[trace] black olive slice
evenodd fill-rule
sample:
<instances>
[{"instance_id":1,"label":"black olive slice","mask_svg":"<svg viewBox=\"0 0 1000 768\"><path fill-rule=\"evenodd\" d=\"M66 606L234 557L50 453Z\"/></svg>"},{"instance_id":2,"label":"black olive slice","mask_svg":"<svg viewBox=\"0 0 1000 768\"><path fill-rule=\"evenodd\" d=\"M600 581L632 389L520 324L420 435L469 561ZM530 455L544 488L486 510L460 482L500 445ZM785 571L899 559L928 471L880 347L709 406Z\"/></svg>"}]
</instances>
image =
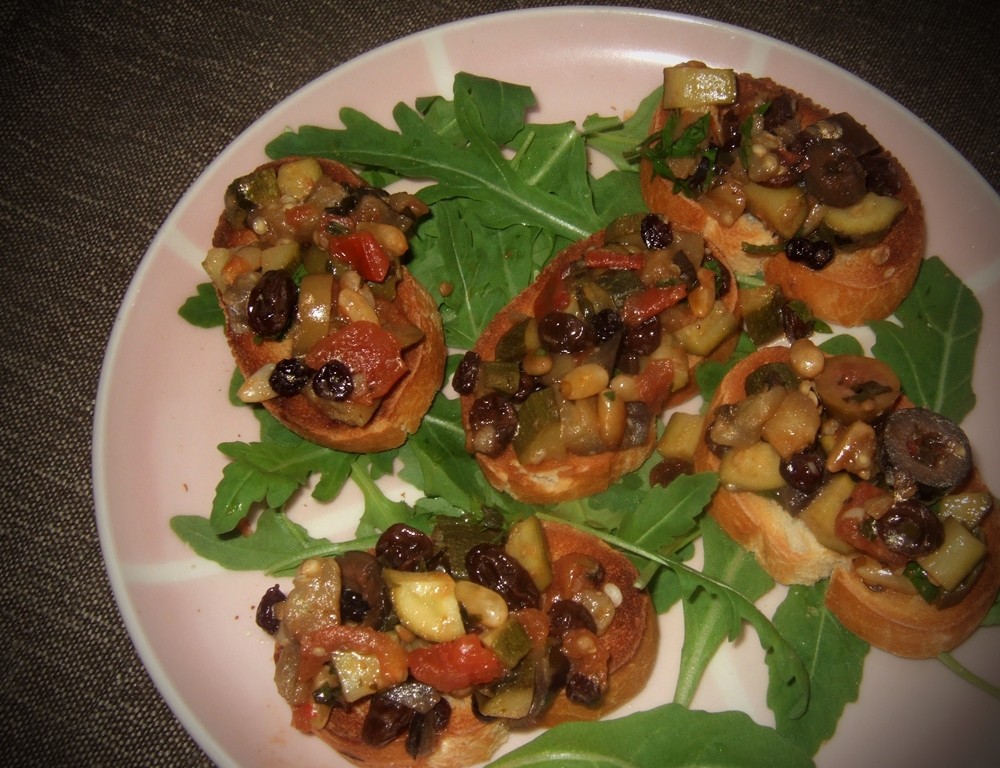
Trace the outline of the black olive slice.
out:
<instances>
[{"instance_id":1,"label":"black olive slice","mask_svg":"<svg viewBox=\"0 0 1000 768\"><path fill-rule=\"evenodd\" d=\"M972 469L972 452L968 438L957 424L943 415L922 407L896 410L886 418L882 431L882 458L887 477L895 486L911 480L924 497L931 498L947 493L965 480Z\"/></svg>"},{"instance_id":2,"label":"black olive slice","mask_svg":"<svg viewBox=\"0 0 1000 768\"><path fill-rule=\"evenodd\" d=\"M863 168L857 159L843 143L829 139L822 139L807 147L805 155L806 165L803 172L806 189L822 203L838 208L848 207L859 201L866 191L866 176Z\"/></svg>"},{"instance_id":3,"label":"black olive slice","mask_svg":"<svg viewBox=\"0 0 1000 768\"><path fill-rule=\"evenodd\" d=\"M944 540L944 530L941 521L929 507L914 499L897 502L877 521L876 527L879 537L890 551L912 558L924 556L936 550Z\"/></svg>"}]
</instances>

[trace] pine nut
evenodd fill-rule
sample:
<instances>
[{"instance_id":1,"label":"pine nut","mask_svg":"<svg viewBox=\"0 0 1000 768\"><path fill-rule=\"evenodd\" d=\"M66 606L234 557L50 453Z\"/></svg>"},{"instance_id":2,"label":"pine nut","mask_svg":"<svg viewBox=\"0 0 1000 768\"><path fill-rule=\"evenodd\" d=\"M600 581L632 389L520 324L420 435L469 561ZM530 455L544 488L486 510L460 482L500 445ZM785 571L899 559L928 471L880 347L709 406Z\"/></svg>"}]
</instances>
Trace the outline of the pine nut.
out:
<instances>
[{"instance_id":1,"label":"pine nut","mask_svg":"<svg viewBox=\"0 0 1000 768\"><path fill-rule=\"evenodd\" d=\"M352 322L367 321L377 324L381 324L374 308L359 291L347 288L343 288L339 293L337 301L338 305L338 314Z\"/></svg>"},{"instance_id":2,"label":"pine nut","mask_svg":"<svg viewBox=\"0 0 1000 768\"><path fill-rule=\"evenodd\" d=\"M568 400L578 400L598 394L608 386L608 371L602 366L595 363L587 363L571 370L563 377L559 384L560 394Z\"/></svg>"},{"instance_id":3,"label":"pine nut","mask_svg":"<svg viewBox=\"0 0 1000 768\"><path fill-rule=\"evenodd\" d=\"M455 597L470 615L476 617L480 623L489 628L496 628L501 626L506 622L508 615L508 607L503 597L498 593L488 588L470 581L458 580L455 584Z\"/></svg>"},{"instance_id":4,"label":"pine nut","mask_svg":"<svg viewBox=\"0 0 1000 768\"><path fill-rule=\"evenodd\" d=\"M627 415L625 402L611 389L606 389L597 396L597 419L599 436L607 450L616 450L621 443L624 437Z\"/></svg>"}]
</instances>

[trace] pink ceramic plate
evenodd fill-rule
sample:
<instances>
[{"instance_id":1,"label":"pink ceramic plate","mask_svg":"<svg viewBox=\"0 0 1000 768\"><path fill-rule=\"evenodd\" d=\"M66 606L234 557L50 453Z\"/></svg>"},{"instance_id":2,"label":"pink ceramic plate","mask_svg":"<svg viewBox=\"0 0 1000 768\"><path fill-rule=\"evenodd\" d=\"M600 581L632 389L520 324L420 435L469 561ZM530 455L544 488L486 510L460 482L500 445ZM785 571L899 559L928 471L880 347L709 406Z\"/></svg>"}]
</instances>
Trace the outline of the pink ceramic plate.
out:
<instances>
[{"instance_id":1,"label":"pink ceramic plate","mask_svg":"<svg viewBox=\"0 0 1000 768\"><path fill-rule=\"evenodd\" d=\"M233 366L221 332L195 329L179 318L176 310L205 276L200 266L228 182L265 160L264 145L285 128L307 124L336 126L339 107L353 106L389 126L392 105L423 95L450 94L454 73L463 70L532 86L539 101L538 121L581 120L590 113L624 115L658 84L663 66L691 58L773 77L835 110L849 110L886 142L911 173L922 194L929 222L929 253L940 255L977 293L985 311L984 339L1000 339L1000 200L966 162L924 124L887 97L831 64L768 38L704 20L660 13L565 7L475 18L399 40L343 65L286 99L247 130L207 168L174 209L139 267L121 310L107 351L95 417L94 476L97 516L108 571L120 609L140 656L166 701L207 754L220 766L326 766L346 764L323 743L290 729L288 709L273 689L270 642L254 624L252 607L274 580L260 574L227 572L194 556L167 528L173 514L207 514L224 462L215 445L224 441L257 439L257 424L248 411L228 406L225 394ZM1000 703L960 680L935 661L912 663L873 650L868 657L859 701L847 708L836 734L816 757L821 766L860 765L898 766L999 764L995 728L1000 721ZM716 657L693 705L706 710L741 709L766 725L774 722L765 705L766 670L756 638L747 636ZM1000 416L995 387L1000 365L997 345L982 343L974 379L980 402L966 423L987 482L1000 489L1000 457L994 432ZM653 684L629 708L643 710L671 699L683 630L679 610L662 617L662 648ZM338 501L336 517L305 506L296 512L316 535L351 539L361 497ZM996 629L979 631L956 655L970 666L1000 685ZM781 596L765 598L765 610L773 609Z\"/></svg>"}]
</instances>

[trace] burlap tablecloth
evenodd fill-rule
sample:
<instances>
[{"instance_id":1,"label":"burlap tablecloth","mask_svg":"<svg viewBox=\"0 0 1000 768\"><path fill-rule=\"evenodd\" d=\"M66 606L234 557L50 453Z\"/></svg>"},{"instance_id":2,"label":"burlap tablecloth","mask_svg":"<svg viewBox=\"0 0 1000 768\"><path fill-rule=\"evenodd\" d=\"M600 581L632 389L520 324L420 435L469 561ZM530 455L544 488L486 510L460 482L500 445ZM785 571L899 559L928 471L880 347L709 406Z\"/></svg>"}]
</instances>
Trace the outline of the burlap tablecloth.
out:
<instances>
[{"instance_id":1,"label":"burlap tablecloth","mask_svg":"<svg viewBox=\"0 0 1000 768\"><path fill-rule=\"evenodd\" d=\"M0 439L5 508L0 525L0 610L4 623L0 760L8 765L193 766L210 763L164 704L133 650L111 594L99 546L91 490L91 437L94 399L105 346L118 306L138 263L161 223L201 170L248 125L282 98L340 63L392 39L467 16L555 3L429 0L237 2L102 0L59 2L6 3L0 13L0 228L1 403ZM1000 93L994 45L1000 17L995 4L976 2L931 3L908 0L681 1L610 3L655 8L706 17L769 35L808 50L853 72L910 109L953 145L996 189L1000 187Z\"/></svg>"}]
</instances>

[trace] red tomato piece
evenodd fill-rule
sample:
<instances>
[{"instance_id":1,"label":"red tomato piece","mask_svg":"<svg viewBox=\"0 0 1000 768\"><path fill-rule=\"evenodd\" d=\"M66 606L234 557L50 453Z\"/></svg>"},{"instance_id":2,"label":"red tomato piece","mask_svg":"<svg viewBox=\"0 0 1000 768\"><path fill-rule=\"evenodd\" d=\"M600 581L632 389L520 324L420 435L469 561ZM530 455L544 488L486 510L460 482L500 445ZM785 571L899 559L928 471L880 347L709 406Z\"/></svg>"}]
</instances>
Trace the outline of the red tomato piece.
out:
<instances>
[{"instance_id":1,"label":"red tomato piece","mask_svg":"<svg viewBox=\"0 0 1000 768\"><path fill-rule=\"evenodd\" d=\"M378 282L384 281L388 273L390 262L389 258L382 246L371 232L364 230L360 230L349 234L331 236L327 244L327 251L333 256L345 261L366 280Z\"/></svg>"},{"instance_id":2,"label":"red tomato piece","mask_svg":"<svg viewBox=\"0 0 1000 768\"><path fill-rule=\"evenodd\" d=\"M472 685L489 683L497 679L506 672L506 668L494 652L483 644L476 634L468 634L454 640L412 650L409 654L409 665L412 676L442 692L458 691Z\"/></svg>"},{"instance_id":3,"label":"red tomato piece","mask_svg":"<svg viewBox=\"0 0 1000 768\"><path fill-rule=\"evenodd\" d=\"M346 364L355 377L355 389L350 399L357 403L371 404L376 399L384 396L409 369L402 357L399 343L395 337L376 323L356 320L317 341L306 355L305 362L311 368L318 370L329 361L338 360ZM363 380L364 386L358 386Z\"/></svg>"},{"instance_id":4,"label":"red tomato piece","mask_svg":"<svg viewBox=\"0 0 1000 768\"><path fill-rule=\"evenodd\" d=\"M292 207L285 211L285 221L293 230L297 236L306 236L312 232L317 226L321 213L316 205L303 203Z\"/></svg>"},{"instance_id":5,"label":"red tomato piece","mask_svg":"<svg viewBox=\"0 0 1000 768\"><path fill-rule=\"evenodd\" d=\"M548 279L546 283L542 285L534 303L534 317L540 319L551 312L564 310L570 304L570 297L565 284L565 273L554 275Z\"/></svg>"},{"instance_id":6,"label":"red tomato piece","mask_svg":"<svg viewBox=\"0 0 1000 768\"><path fill-rule=\"evenodd\" d=\"M308 701L292 707L292 725L301 732L308 733L312 732L312 720L316 712L316 706L312 701Z\"/></svg>"},{"instance_id":7,"label":"red tomato piece","mask_svg":"<svg viewBox=\"0 0 1000 768\"><path fill-rule=\"evenodd\" d=\"M669 360L651 360L636 380L636 386L640 399L657 409L670 396L675 375L673 362Z\"/></svg>"},{"instance_id":8,"label":"red tomato piece","mask_svg":"<svg viewBox=\"0 0 1000 768\"><path fill-rule=\"evenodd\" d=\"M631 295L626 299L622 314L625 324L634 327L670 308L685 298L688 290L682 284L663 287L650 287Z\"/></svg>"},{"instance_id":9,"label":"red tomato piece","mask_svg":"<svg viewBox=\"0 0 1000 768\"><path fill-rule=\"evenodd\" d=\"M626 253L600 248L593 248L584 255L584 265L589 268L641 271L645 264L645 257L637 253Z\"/></svg>"}]
</instances>

